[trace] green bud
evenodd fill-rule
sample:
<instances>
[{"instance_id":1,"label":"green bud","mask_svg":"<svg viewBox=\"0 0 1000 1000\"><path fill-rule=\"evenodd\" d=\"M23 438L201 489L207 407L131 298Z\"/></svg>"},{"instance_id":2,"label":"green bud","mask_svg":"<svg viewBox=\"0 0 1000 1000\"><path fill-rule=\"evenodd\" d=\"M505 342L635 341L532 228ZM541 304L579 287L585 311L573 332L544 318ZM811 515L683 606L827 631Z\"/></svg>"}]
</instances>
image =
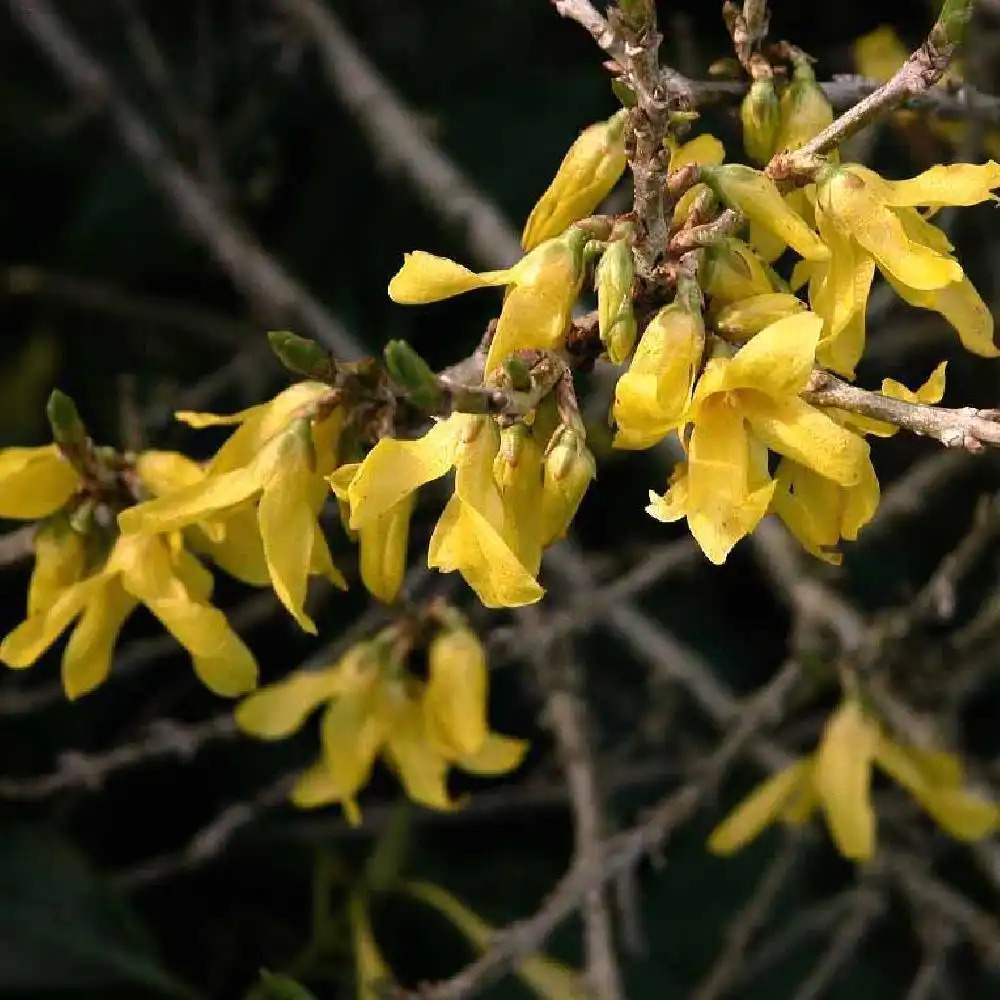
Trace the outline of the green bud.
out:
<instances>
[{"instance_id":1,"label":"green bud","mask_svg":"<svg viewBox=\"0 0 1000 1000\"><path fill-rule=\"evenodd\" d=\"M531 370L524 360L511 354L504 361L503 366L510 381L511 388L518 391L528 391L531 387Z\"/></svg>"},{"instance_id":2,"label":"green bud","mask_svg":"<svg viewBox=\"0 0 1000 1000\"><path fill-rule=\"evenodd\" d=\"M47 403L46 411L55 442L64 448L79 449L85 446L88 438L86 429L73 400L67 395L56 388L51 393Z\"/></svg>"},{"instance_id":3,"label":"green bud","mask_svg":"<svg viewBox=\"0 0 1000 1000\"><path fill-rule=\"evenodd\" d=\"M564 423L558 427L550 440L544 461L541 518L542 544L548 546L564 536L591 482L596 475L596 461L586 444L585 433Z\"/></svg>"},{"instance_id":4,"label":"green bud","mask_svg":"<svg viewBox=\"0 0 1000 1000\"><path fill-rule=\"evenodd\" d=\"M335 365L328 352L312 340L297 335L288 331L269 331L267 335L272 350L284 366L293 372L311 379L330 380L335 372Z\"/></svg>"},{"instance_id":5,"label":"green bud","mask_svg":"<svg viewBox=\"0 0 1000 1000\"><path fill-rule=\"evenodd\" d=\"M832 123L834 116L832 107L816 80L814 73L808 59L803 57L795 61L792 80L781 96L781 123L775 142L775 149L787 152L796 150L808 143L812 138Z\"/></svg>"},{"instance_id":6,"label":"green bud","mask_svg":"<svg viewBox=\"0 0 1000 1000\"><path fill-rule=\"evenodd\" d=\"M522 423L518 422L501 429L499 436L499 447L493 463L494 480L501 491L507 489L511 484L517 467L531 433L530 429Z\"/></svg>"},{"instance_id":7,"label":"green bud","mask_svg":"<svg viewBox=\"0 0 1000 1000\"><path fill-rule=\"evenodd\" d=\"M400 340L389 341L384 350L384 357L387 368L392 378L406 390L409 401L422 410L433 411L439 409L443 401L443 391L436 375L423 359L407 342Z\"/></svg>"},{"instance_id":8,"label":"green bud","mask_svg":"<svg viewBox=\"0 0 1000 1000\"><path fill-rule=\"evenodd\" d=\"M775 142L781 122L781 108L774 85L773 79L769 74L755 79L743 100L740 111L743 130L744 148L751 159L760 164L768 163L775 150Z\"/></svg>"},{"instance_id":9,"label":"green bud","mask_svg":"<svg viewBox=\"0 0 1000 1000\"><path fill-rule=\"evenodd\" d=\"M610 245L598 264L595 281L598 301L599 333L612 364L622 364L631 352L635 343L637 331L632 301L632 290L634 278L634 260L630 245L624 240L619 240Z\"/></svg>"},{"instance_id":10,"label":"green bud","mask_svg":"<svg viewBox=\"0 0 1000 1000\"><path fill-rule=\"evenodd\" d=\"M632 88L627 85L621 78L612 81L611 86L613 92L624 108L631 108L636 106L637 102L637 96Z\"/></svg>"}]
</instances>

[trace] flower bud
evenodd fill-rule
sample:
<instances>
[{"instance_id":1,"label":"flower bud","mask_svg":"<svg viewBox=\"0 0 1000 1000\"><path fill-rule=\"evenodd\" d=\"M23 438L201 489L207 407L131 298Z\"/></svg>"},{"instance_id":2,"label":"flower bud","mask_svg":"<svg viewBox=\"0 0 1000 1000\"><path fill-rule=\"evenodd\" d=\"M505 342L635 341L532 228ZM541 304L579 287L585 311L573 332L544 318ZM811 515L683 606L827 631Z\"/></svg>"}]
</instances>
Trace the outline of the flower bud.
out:
<instances>
[{"instance_id":1,"label":"flower bud","mask_svg":"<svg viewBox=\"0 0 1000 1000\"><path fill-rule=\"evenodd\" d=\"M269 331L267 335L271 349L285 367L291 371L311 379L323 380L330 379L334 373L334 364L330 355L316 342L287 331Z\"/></svg>"},{"instance_id":2,"label":"flower bud","mask_svg":"<svg viewBox=\"0 0 1000 1000\"><path fill-rule=\"evenodd\" d=\"M631 352L637 335L636 322L632 305L632 289L634 277L634 262L631 248L627 241L619 240L612 243L604 253L596 270L596 287L597 293L600 337L613 364L621 364Z\"/></svg>"},{"instance_id":3,"label":"flower bud","mask_svg":"<svg viewBox=\"0 0 1000 1000\"><path fill-rule=\"evenodd\" d=\"M524 453L531 431L525 424L518 422L501 429L499 433L499 447L493 463L493 475L497 486L502 492L513 485L517 467Z\"/></svg>"},{"instance_id":4,"label":"flower bud","mask_svg":"<svg viewBox=\"0 0 1000 1000\"><path fill-rule=\"evenodd\" d=\"M832 123L834 115L832 107L818 84L808 59L802 58L795 61L792 80L781 96L780 106L781 120L775 141L775 149L781 151L793 151L799 149L825 128Z\"/></svg>"},{"instance_id":5,"label":"flower bud","mask_svg":"<svg viewBox=\"0 0 1000 1000\"><path fill-rule=\"evenodd\" d=\"M777 320L804 310L806 306L797 296L786 293L766 293L737 301L722 308L715 318L714 325L719 332L730 338L739 340L748 339Z\"/></svg>"},{"instance_id":6,"label":"flower bud","mask_svg":"<svg viewBox=\"0 0 1000 1000\"><path fill-rule=\"evenodd\" d=\"M522 237L522 246L527 252L550 238L558 235L574 222L592 213L619 180L625 168L624 127L628 112L623 109L605 121L592 125L583 131L571 146L561 163L554 178L529 215Z\"/></svg>"},{"instance_id":7,"label":"flower bud","mask_svg":"<svg viewBox=\"0 0 1000 1000\"><path fill-rule=\"evenodd\" d=\"M384 348L384 357L387 369L394 380L407 391L408 399L418 408L430 411L436 410L440 405L443 398L443 391L436 375L425 361L405 340L392 340Z\"/></svg>"},{"instance_id":8,"label":"flower bud","mask_svg":"<svg viewBox=\"0 0 1000 1000\"><path fill-rule=\"evenodd\" d=\"M431 642L428 651L429 676L423 700L423 710L429 733L445 754L454 758L466 757L476 753L485 743L488 729L486 719L488 675L485 651L478 637L467 627L443 629Z\"/></svg>"},{"instance_id":9,"label":"flower bud","mask_svg":"<svg viewBox=\"0 0 1000 1000\"><path fill-rule=\"evenodd\" d=\"M748 156L756 162L762 165L769 161L775 150L775 141L781 122L781 110L772 76L768 75L754 79L748 92L741 103L740 113L743 130L743 143Z\"/></svg>"},{"instance_id":10,"label":"flower bud","mask_svg":"<svg viewBox=\"0 0 1000 1000\"><path fill-rule=\"evenodd\" d=\"M83 448L87 442L87 432L74 402L69 396L55 388L50 395L46 409L55 442L65 449L75 450Z\"/></svg>"},{"instance_id":11,"label":"flower bud","mask_svg":"<svg viewBox=\"0 0 1000 1000\"><path fill-rule=\"evenodd\" d=\"M593 455L587 447L584 432L565 424L557 429L550 440L544 463L541 510L542 545L546 547L564 536L591 482L596 477L596 465Z\"/></svg>"}]
</instances>

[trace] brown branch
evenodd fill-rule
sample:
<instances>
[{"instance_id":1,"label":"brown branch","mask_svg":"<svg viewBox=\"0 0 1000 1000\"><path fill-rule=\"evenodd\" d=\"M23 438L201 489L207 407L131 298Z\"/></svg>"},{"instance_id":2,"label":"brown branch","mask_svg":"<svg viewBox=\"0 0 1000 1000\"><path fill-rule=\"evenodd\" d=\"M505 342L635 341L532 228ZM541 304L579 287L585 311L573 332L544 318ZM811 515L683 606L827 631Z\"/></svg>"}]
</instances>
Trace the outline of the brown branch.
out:
<instances>
[{"instance_id":1,"label":"brown branch","mask_svg":"<svg viewBox=\"0 0 1000 1000\"><path fill-rule=\"evenodd\" d=\"M581 681L569 637L560 641L546 640L546 629L538 608L525 608L518 615L522 628L533 637L535 673L545 698L544 718L555 738L572 805L576 843L573 864L591 870L601 863L602 805L588 733L589 723L586 703L581 694ZM623 996L619 970L615 959L613 929L603 886L598 884L585 894L582 908L585 936L586 978L596 1000L617 1000Z\"/></svg>"},{"instance_id":2,"label":"brown branch","mask_svg":"<svg viewBox=\"0 0 1000 1000\"><path fill-rule=\"evenodd\" d=\"M497 934L490 949L454 977L423 988L417 995L423 1000L463 1000L493 981L514 962L540 949L550 934L577 909L587 892L635 866L644 856L660 848L664 839L689 818L703 801L718 785L734 761L780 708L798 682L799 670L796 664L788 664L750 698L724 741L702 766L697 777L654 807L647 819L639 825L604 842L597 866L574 864L535 915L509 926Z\"/></svg>"},{"instance_id":3,"label":"brown branch","mask_svg":"<svg viewBox=\"0 0 1000 1000\"><path fill-rule=\"evenodd\" d=\"M224 210L199 181L172 156L157 133L139 113L101 62L81 43L47 0L6 0L14 19L29 35L63 81L87 106L106 112L122 146L174 210L183 227L198 239L250 301L257 303L272 324L291 324L316 337L344 360L362 356L364 350L319 301L262 248L250 232Z\"/></svg>"},{"instance_id":4,"label":"brown branch","mask_svg":"<svg viewBox=\"0 0 1000 1000\"><path fill-rule=\"evenodd\" d=\"M892 398L847 383L826 372L816 371L802 397L815 405L833 407L884 421L918 435L930 437L950 448L963 448L973 452L982 451L987 445L1000 446L1000 410L966 407L954 409L909 402Z\"/></svg>"}]
</instances>

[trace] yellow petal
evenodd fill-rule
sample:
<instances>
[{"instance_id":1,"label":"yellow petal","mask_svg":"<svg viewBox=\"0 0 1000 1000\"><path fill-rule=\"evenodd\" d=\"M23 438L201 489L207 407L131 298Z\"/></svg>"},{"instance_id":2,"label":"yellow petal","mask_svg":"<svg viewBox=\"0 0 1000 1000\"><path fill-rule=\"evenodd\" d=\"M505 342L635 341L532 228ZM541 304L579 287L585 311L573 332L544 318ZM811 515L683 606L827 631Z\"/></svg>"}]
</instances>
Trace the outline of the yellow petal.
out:
<instances>
[{"instance_id":1,"label":"yellow petal","mask_svg":"<svg viewBox=\"0 0 1000 1000\"><path fill-rule=\"evenodd\" d=\"M493 732L488 732L483 742L477 751L456 761L457 766L470 773L486 777L499 776L510 772L519 767L530 747L527 741L504 736Z\"/></svg>"},{"instance_id":2,"label":"yellow petal","mask_svg":"<svg viewBox=\"0 0 1000 1000\"><path fill-rule=\"evenodd\" d=\"M759 258L747 244L739 240L730 238L721 240L707 249L704 266L699 273L705 293L710 296L714 304L724 304L759 294L769 293L775 290L764 266Z\"/></svg>"},{"instance_id":3,"label":"yellow petal","mask_svg":"<svg viewBox=\"0 0 1000 1000\"><path fill-rule=\"evenodd\" d=\"M804 258L821 261L829 258L830 252L804 221L785 200L773 182L764 174L745 165L729 163L719 167L705 169L705 179L728 205L739 210L752 222L775 234Z\"/></svg>"},{"instance_id":4,"label":"yellow petal","mask_svg":"<svg viewBox=\"0 0 1000 1000\"><path fill-rule=\"evenodd\" d=\"M338 799L352 799L368 781L377 755L388 735L390 720L379 712L375 689L370 689L343 695L330 704L324 712L321 724L323 759L332 781L338 788Z\"/></svg>"},{"instance_id":5,"label":"yellow petal","mask_svg":"<svg viewBox=\"0 0 1000 1000\"><path fill-rule=\"evenodd\" d=\"M741 412L723 399L710 399L702 407L692 433L688 458L686 511L689 529L711 563L721 565L737 542L750 533L764 516L774 490L773 482L754 492L750 486L750 444Z\"/></svg>"},{"instance_id":6,"label":"yellow petal","mask_svg":"<svg viewBox=\"0 0 1000 1000\"><path fill-rule=\"evenodd\" d=\"M389 695L386 704L387 756L397 772L407 794L412 800L433 809L451 811L457 804L449 797L446 785L448 762L432 745L427 734L424 717L420 704L407 695L396 692Z\"/></svg>"},{"instance_id":7,"label":"yellow petal","mask_svg":"<svg viewBox=\"0 0 1000 1000\"><path fill-rule=\"evenodd\" d=\"M152 450L143 452L137 457L134 470L145 487L155 496L170 494L191 486L201 481L205 473L201 465L182 454L177 452Z\"/></svg>"},{"instance_id":8,"label":"yellow petal","mask_svg":"<svg viewBox=\"0 0 1000 1000\"><path fill-rule=\"evenodd\" d=\"M788 316L802 312L806 307L803 301L790 293L765 293L730 304L722 308L715 316L714 325L718 331L731 337L742 339L749 339L773 323Z\"/></svg>"},{"instance_id":9,"label":"yellow petal","mask_svg":"<svg viewBox=\"0 0 1000 1000\"><path fill-rule=\"evenodd\" d=\"M62 683L68 699L74 700L86 694L101 684L110 672L113 650L122 626L137 604L136 600L124 590L118 580L110 579L106 586L98 590L88 603L71 635L62 659Z\"/></svg>"},{"instance_id":10,"label":"yellow petal","mask_svg":"<svg viewBox=\"0 0 1000 1000\"><path fill-rule=\"evenodd\" d=\"M880 486L873 466L869 457L864 464L860 480L853 486L846 488L841 527L841 535L848 540L855 540L863 527L871 521L877 509L880 498Z\"/></svg>"},{"instance_id":11,"label":"yellow petal","mask_svg":"<svg viewBox=\"0 0 1000 1000\"><path fill-rule=\"evenodd\" d=\"M444 630L431 641L428 651L429 675L423 698L423 706L428 732L442 753L454 759L475 754L483 745L487 732L486 710L487 706L488 676L485 652L477 636L465 628Z\"/></svg>"},{"instance_id":12,"label":"yellow petal","mask_svg":"<svg viewBox=\"0 0 1000 1000\"><path fill-rule=\"evenodd\" d=\"M745 414L754 431L770 449L790 458L843 486L851 486L861 480L869 453L868 444L863 438L841 426L824 413L797 397L769 398L761 393L744 393Z\"/></svg>"},{"instance_id":13,"label":"yellow petal","mask_svg":"<svg viewBox=\"0 0 1000 1000\"><path fill-rule=\"evenodd\" d=\"M822 320L812 312L800 312L775 321L762 330L742 347L725 367L725 374L719 389L755 389L776 399L798 394L805 385L813 369L816 349L823 324ZM700 385L696 395L703 393Z\"/></svg>"},{"instance_id":14,"label":"yellow petal","mask_svg":"<svg viewBox=\"0 0 1000 1000\"><path fill-rule=\"evenodd\" d=\"M882 385L882 394L888 397L907 401L912 403L935 404L942 400L945 388L945 377L947 362L941 362L934 370L925 382L915 392L903 384L891 378L884 379Z\"/></svg>"},{"instance_id":15,"label":"yellow petal","mask_svg":"<svg viewBox=\"0 0 1000 1000\"><path fill-rule=\"evenodd\" d=\"M488 376L512 353L525 349L558 350L561 346L570 321L572 309L578 295L583 276L582 257L583 235L572 229L566 237L544 242L515 266L516 283L506 296L486 360L485 371Z\"/></svg>"},{"instance_id":16,"label":"yellow petal","mask_svg":"<svg viewBox=\"0 0 1000 1000\"><path fill-rule=\"evenodd\" d=\"M678 145L674 142L670 157L669 166L670 173L690 164L695 164L703 166L714 166L722 163L725 157L725 149L720 140L708 133L703 133L682 144Z\"/></svg>"},{"instance_id":17,"label":"yellow petal","mask_svg":"<svg viewBox=\"0 0 1000 1000\"><path fill-rule=\"evenodd\" d=\"M1000 357L1000 351L994 342L994 322L992 313L968 278L963 275L961 279L936 290L924 291L910 287L896 280L890 275L885 275L898 296L912 306L936 311L946 319L957 332L964 347L972 353L986 357Z\"/></svg>"},{"instance_id":18,"label":"yellow petal","mask_svg":"<svg viewBox=\"0 0 1000 1000\"><path fill-rule=\"evenodd\" d=\"M98 573L66 588L44 613L29 617L5 637L0 645L0 660L13 668L23 668L32 665L54 642L95 596L107 583L105 576Z\"/></svg>"},{"instance_id":19,"label":"yellow petal","mask_svg":"<svg viewBox=\"0 0 1000 1000\"><path fill-rule=\"evenodd\" d=\"M838 565L842 558L834 550L841 537L841 519L843 504L843 489L835 483L788 459L783 459L778 468L775 478L778 484L772 502L773 509L808 552L828 562Z\"/></svg>"},{"instance_id":20,"label":"yellow petal","mask_svg":"<svg viewBox=\"0 0 1000 1000\"><path fill-rule=\"evenodd\" d=\"M234 718L240 730L258 738L268 740L282 739L298 731L309 715L324 702L347 691L351 683L350 676L338 665L317 670L298 670L286 679L252 694L240 702L234 713Z\"/></svg>"},{"instance_id":21,"label":"yellow petal","mask_svg":"<svg viewBox=\"0 0 1000 1000\"><path fill-rule=\"evenodd\" d=\"M847 169L835 170L817 185L817 203L824 214L844 233L849 235L874 256L881 270L904 284L923 290L936 289L962 278L962 269L955 260L909 239L901 221L876 195L863 177Z\"/></svg>"},{"instance_id":22,"label":"yellow petal","mask_svg":"<svg viewBox=\"0 0 1000 1000\"><path fill-rule=\"evenodd\" d=\"M361 819L360 812L354 800L341 798L341 789L327 768L325 761L321 759L299 774L290 793L290 799L298 808L314 808L338 802L342 805L346 817L350 825L355 826L359 825Z\"/></svg>"},{"instance_id":23,"label":"yellow petal","mask_svg":"<svg viewBox=\"0 0 1000 1000\"><path fill-rule=\"evenodd\" d=\"M573 143L563 159L554 178L529 215L522 237L522 247L529 252L546 240L563 232L568 226L593 212L616 184L624 171L626 163L623 134L627 113L623 108L606 121L596 123L585 129Z\"/></svg>"},{"instance_id":24,"label":"yellow petal","mask_svg":"<svg viewBox=\"0 0 1000 1000\"><path fill-rule=\"evenodd\" d=\"M708 848L712 853L724 855L732 854L757 837L763 830L777 819L782 809L808 776L809 761L799 761L780 771L756 787L712 832L708 841Z\"/></svg>"},{"instance_id":25,"label":"yellow petal","mask_svg":"<svg viewBox=\"0 0 1000 1000\"><path fill-rule=\"evenodd\" d=\"M893 28L885 25L853 41L852 48L855 64L859 73L868 78L882 82L888 80L909 56L909 50L901 41Z\"/></svg>"},{"instance_id":26,"label":"yellow petal","mask_svg":"<svg viewBox=\"0 0 1000 1000\"><path fill-rule=\"evenodd\" d=\"M351 480L348 491L351 507L350 528L357 530L385 514L422 485L444 475L453 465L460 436L468 425L468 418L461 414L457 414L437 423L418 440L406 441L383 437L367 456Z\"/></svg>"},{"instance_id":27,"label":"yellow petal","mask_svg":"<svg viewBox=\"0 0 1000 1000\"><path fill-rule=\"evenodd\" d=\"M404 264L390 282L387 292L393 301L402 304L419 304L439 301L477 288L507 284L512 273L508 270L477 274L450 260L421 251L404 254Z\"/></svg>"},{"instance_id":28,"label":"yellow petal","mask_svg":"<svg viewBox=\"0 0 1000 1000\"><path fill-rule=\"evenodd\" d=\"M35 533L33 544L35 561L29 585L28 600L28 617L42 614L54 604L62 592L82 578L86 569L87 559L86 545L82 536L71 528L65 518L56 518L40 525Z\"/></svg>"},{"instance_id":29,"label":"yellow petal","mask_svg":"<svg viewBox=\"0 0 1000 1000\"><path fill-rule=\"evenodd\" d=\"M0 450L0 518L34 520L49 516L66 504L79 485L79 476L54 444L48 446L28 448L18 447Z\"/></svg>"},{"instance_id":30,"label":"yellow petal","mask_svg":"<svg viewBox=\"0 0 1000 1000\"><path fill-rule=\"evenodd\" d=\"M255 508L249 503L244 503L233 509L220 524L222 531L219 538L208 537L202 530L204 521L189 532L189 541L193 549L208 556L213 562L231 576L249 585L258 587L269 586L270 576L265 558Z\"/></svg>"},{"instance_id":31,"label":"yellow petal","mask_svg":"<svg viewBox=\"0 0 1000 1000\"><path fill-rule=\"evenodd\" d=\"M396 599L405 576L409 527L415 496L410 494L385 513L364 525L359 532L360 555L359 559L361 579L370 593L383 603L390 604Z\"/></svg>"},{"instance_id":32,"label":"yellow petal","mask_svg":"<svg viewBox=\"0 0 1000 1000\"><path fill-rule=\"evenodd\" d=\"M209 476L191 486L125 510L119 514L119 527L124 534L169 532L197 522L209 520L219 513L236 506L254 495L261 487L261 470L256 465L217 475Z\"/></svg>"},{"instance_id":33,"label":"yellow petal","mask_svg":"<svg viewBox=\"0 0 1000 1000\"><path fill-rule=\"evenodd\" d=\"M870 799L871 770L879 736L877 724L867 716L854 699L844 703L831 717L826 726L816 755L812 779L820 798L832 836L840 852L850 859L865 860L873 856L875 845L875 816Z\"/></svg>"},{"instance_id":34,"label":"yellow petal","mask_svg":"<svg viewBox=\"0 0 1000 1000\"><path fill-rule=\"evenodd\" d=\"M258 520L265 558L276 595L304 630L316 634L316 626L304 610L308 579L318 527L311 499L309 457L298 435L288 434L282 449L283 457L276 464L273 478L265 483L258 508Z\"/></svg>"},{"instance_id":35,"label":"yellow petal","mask_svg":"<svg viewBox=\"0 0 1000 1000\"><path fill-rule=\"evenodd\" d=\"M884 181L887 193L886 204L893 206L969 206L990 199L992 190L1000 187L1000 164L991 160L982 164L955 163L947 165L935 165L913 178L895 181Z\"/></svg>"}]
</instances>

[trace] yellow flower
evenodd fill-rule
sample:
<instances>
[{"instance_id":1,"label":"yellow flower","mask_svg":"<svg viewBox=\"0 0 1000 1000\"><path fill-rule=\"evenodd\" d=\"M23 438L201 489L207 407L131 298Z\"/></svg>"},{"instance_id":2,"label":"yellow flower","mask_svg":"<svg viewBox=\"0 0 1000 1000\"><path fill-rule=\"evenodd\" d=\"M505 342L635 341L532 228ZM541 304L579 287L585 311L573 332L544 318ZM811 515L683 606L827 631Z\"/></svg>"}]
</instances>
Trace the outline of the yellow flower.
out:
<instances>
[{"instance_id":1,"label":"yellow flower","mask_svg":"<svg viewBox=\"0 0 1000 1000\"><path fill-rule=\"evenodd\" d=\"M698 272L705 294L711 298L713 307L737 302L747 298L777 291L773 284L766 268L751 247L744 242L733 238L726 238L716 242L706 250L703 267Z\"/></svg>"},{"instance_id":2,"label":"yellow flower","mask_svg":"<svg viewBox=\"0 0 1000 1000\"><path fill-rule=\"evenodd\" d=\"M626 449L643 449L653 446L680 424L690 402L695 379L700 368L705 345L705 330L700 308L679 296L675 301L661 309L644 330L628 370L616 383L612 417L616 430L614 447Z\"/></svg>"},{"instance_id":3,"label":"yellow flower","mask_svg":"<svg viewBox=\"0 0 1000 1000\"><path fill-rule=\"evenodd\" d=\"M407 441L386 437L381 439L361 464L348 487L351 529L360 532L394 510L421 486L455 469L455 490L438 522L429 544L428 565L446 572L458 570L487 607L511 607L539 601L543 592L534 577L535 572L518 557L519 520L523 522L525 511L514 511L506 504L494 481L493 466L498 448L497 431L491 420L457 413L435 425L417 441Z\"/></svg>"},{"instance_id":4,"label":"yellow flower","mask_svg":"<svg viewBox=\"0 0 1000 1000\"><path fill-rule=\"evenodd\" d=\"M749 297L726 305L715 314L712 326L729 340L747 340L775 321L805 310L806 306L799 298L789 293L772 292Z\"/></svg>"},{"instance_id":5,"label":"yellow flower","mask_svg":"<svg viewBox=\"0 0 1000 1000\"><path fill-rule=\"evenodd\" d=\"M989 358L1000 355L993 341L993 317L951 253L951 246L944 234L915 210L918 205L935 209L944 205L971 205L992 198L991 190L1000 186L1000 165L991 161L983 165L959 164L932 167L916 177L902 181L888 181L858 163L828 169L817 178L816 207L817 224L829 240L834 229L839 235L837 252L846 258L843 266L835 267L832 261L826 277L830 302L823 311L831 318L831 336L835 336L837 311L842 318L863 310L868 286L860 296L856 273L860 263L872 259L900 297L913 306L938 311L956 330L966 349ZM846 243L851 245L854 261L846 250Z\"/></svg>"},{"instance_id":6,"label":"yellow flower","mask_svg":"<svg viewBox=\"0 0 1000 1000\"><path fill-rule=\"evenodd\" d=\"M87 545L83 535L73 529L66 517L57 515L48 519L37 527L33 540L33 548L35 560L29 586L27 608L29 617L46 612L65 590L83 578L86 573L88 561Z\"/></svg>"},{"instance_id":7,"label":"yellow flower","mask_svg":"<svg viewBox=\"0 0 1000 1000\"><path fill-rule=\"evenodd\" d=\"M419 251L405 255L403 266L389 284L389 294L393 301L403 304L422 304L441 300L478 288L493 286L509 286L487 358L485 371L488 376L512 353L525 349L557 350L562 345L584 274L583 249L588 234L572 227L563 236L544 241L510 268L477 274L450 260Z\"/></svg>"},{"instance_id":8,"label":"yellow flower","mask_svg":"<svg viewBox=\"0 0 1000 1000\"><path fill-rule=\"evenodd\" d=\"M447 770L453 764L473 773L487 775L506 773L519 765L527 745L486 730L475 752L462 752L449 743L459 730L467 743L472 731L467 724L447 729L448 746L440 744L441 724L432 732L428 724L428 711L424 705L426 687L422 681L401 674L398 667L386 661L377 641L357 645L331 667L316 671L302 671L249 697L236 709L236 723L243 731L264 739L280 739L297 731L312 712L325 705L321 726L323 757L301 775L292 793L293 801L304 808L339 802L352 824L361 820L355 797L368 781L376 759L381 752L395 769L410 799L430 807L445 810L456 807L446 791ZM446 689L435 696L439 703L451 701L485 718L485 686L456 696L452 689L456 679L453 673L444 679Z\"/></svg>"},{"instance_id":9,"label":"yellow flower","mask_svg":"<svg viewBox=\"0 0 1000 1000\"><path fill-rule=\"evenodd\" d=\"M648 512L658 520L671 521L686 517L693 536L711 561L722 563L734 545L754 528L766 511L776 486L768 474L764 446L794 460L842 486L852 487L864 478L868 456L868 444L799 397L811 373L822 320L807 311L778 320L757 334L732 357L712 357L698 381L687 419L693 424L686 463L676 471L663 498L652 495Z\"/></svg>"},{"instance_id":10,"label":"yellow flower","mask_svg":"<svg viewBox=\"0 0 1000 1000\"><path fill-rule=\"evenodd\" d=\"M746 165L728 163L720 166L703 168L702 175L706 181L727 205L743 213L750 222L779 238L782 244L789 246L806 260L823 261L830 257L830 251L788 200L784 198L772 180L764 174Z\"/></svg>"},{"instance_id":11,"label":"yellow flower","mask_svg":"<svg viewBox=\"0 0 1000 1000\"><path fill-rule=\"evenodd\" d=\"M547 546L564 537L592 481L596 476L596 463L582 432L568 426L558 428L549 446L543 468L540 510L537 515L541 545ZM530 516L525 509L524 517Z\"/></svg>"},{"instance_id":12,"label":"yellow flower","mask_svg":"<svg viewBox=\"0 0 1000 1000\"><path fill-rule=\"evenodd\" d=\"M486 739L488 731L486 715L488 683L488 671L485 652L477 636L468 628L446 628L433 637L428 650L428 680L423 700L423 706L428 732L432 740L442 751L458 758L479 752Z\"/></svg>"},{"instance_id":13,"label":"yellow flower","mask_svg":"<svg viewBox=\"0 0 1000 1000\"><path fill-rule=\"evenodd\" d=\"M256 685L256 665L251 653L229 626L223 614L208 603L212 585L211 575L182 547L170 547L162 537L148 535L120 536L101 570L64 587L53 602L37 610L5 637L0 647L0 657L9 667L22 668L32 665L74 621L78 619L64 653L62 663L63 682L68 698L77 698L99 685L109 673L113 648L122 625L138 603L143 603L190 654L197 674L210 689L226 697L244 693Z\"/></svg>"},{"instance_id":14,"label":"yellow flower","mask_svg":"<svg viewBox=\"0 0 1000 1000\"><path fill-rule=\"evenodd\" d=\"M1000 812L995 804L962 788L964 778L960 761L951 754L901 746L888 738L854 698L844 702L829 719L816 753L789 766L758 786L711 834L708 847L715 853L732 854L777 820L792 824L805 823L818 806L822 808L833 839L841 854L854 860L868 860L876 847L876 818L871 802L871 773L875 764L906 790L951 837L970 842L992 835L1000 826Z\"/></svg>"},{"instance_id":15,"label":"yellow flower","mask_svg":"<svg viewBox=\"0 0 1000 1000\"><path fill-rule=\"evenodd\" d=\"M32 520L44 518L65 506L80 485L79 475L55 444L38 447L14 447L0 450L0 518Z\"/></svg>"},{"instance_id":16,"label":"yellow flower","mask_svg":"<svg viewBox=\"0 0 1000 1000\"><path fill-rule=\"evenodd\" d=\"M583 131L570 147L550 184L530 213L521 239L524 251L531 251L546 240L558 235L575 222L591 214L617 183L625 169L624 127L628 112L622 109L605 121L593 124Z\"/></svg>"},{"instance_id":17,"label":"yellow flower","mask_svg":"<svg viewBox=\"0 0 1000 1000\"><path fill-rule=\"evenodd\" d=\"M317 517L327 493L325 478L336 464L336 448L343 417L339 409L310 418L307 407L318 403L330 389L318 383L300 383L267 404L230 417L217 418L206 415L184 415L194 426L238 422L242 424L208 465L206 476L189 486L124 511L119 517L120 529L127 534L171 532L195 524L209 528L231 517L247 537L246 511L255 504L255 517L271 582L279 599L307 632L317 631L304 608L309 573L320 573L342 589L347 584L334 565Z\"/></svg>"}]
</instances>

